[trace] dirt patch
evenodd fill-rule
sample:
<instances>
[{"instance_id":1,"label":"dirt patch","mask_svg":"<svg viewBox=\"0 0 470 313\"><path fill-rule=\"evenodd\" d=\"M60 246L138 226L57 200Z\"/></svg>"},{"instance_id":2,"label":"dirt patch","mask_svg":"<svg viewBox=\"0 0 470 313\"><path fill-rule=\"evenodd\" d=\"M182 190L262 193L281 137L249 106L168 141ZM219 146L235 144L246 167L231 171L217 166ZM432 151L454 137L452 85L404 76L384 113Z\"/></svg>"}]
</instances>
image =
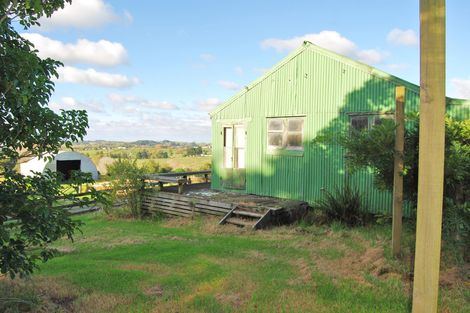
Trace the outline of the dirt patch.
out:
<instances>
[{"instance_id":1,"label":"dirt patch","mask_svg":"<svg viewBox=\"0 0 470 313\"><path fill-rule=\"evenodd\" d=\"M295 271L299 274L295 278L288 281L288 284L292 286L293 285L300 285L298 284L304 285L312 282L312 272L309 264L302 258L296 260L291 262L291 265L297 270Z\"/></svg>"},{"instance_id":2,"label":"dirt patch","mask_svg":"<svg viewBox=\"0 0 470 313\"><path fill-rule=\"evenodd\" d=\"M71 246L57 246L59 247L54 247L54 251L58 254L61 255L68 254L72 253L76 251L76 248Z\"/></svg>"},{"instance_id":3,"label":"dirt patch","mask_svg":"<svg viewBox=\"0 0 470 313\"><path fill-rule=\"evenodd\" d=\"M96 293L92 293L81 298L74 302L71 312L83 313L106 312L111 312L116 311L116 308L132 304L132 299L128 297L121 295L116 295Z\"/></svg>"},{"instance_id":4,"label":"dirt patch","mask_svg":"<svg viewBox=\"0 0 470 313\"><path fill-rule=\"evenodd\" d=\"M237 309L241 307L244 303L246 299L242 299L241 295L237 293L233 293L229 294L219 294L214 297L220 302L224 304L228 304Z\"/></svg>"},{"instance_id":5,"label":"dirt patch","mask_svg":"<svg viewBox=\"0 0 470 313\"><path fill-rule=\"evenodd\" d=\"M60 282L51 278L17 279L13 280L6 277L0 281L0 294L4 297L9 298L18 299L17 303L12 303L6 306L0 306L0 309L13 312L18 310L22 312L55 312L60 311L71 312L75 312L73 308L74 303L79 296L79 292L77 288L73 288L64 282Z\"/></svg>"},{"instance_id":6,"label":"dirt patch","mask_svg":"<svg viewBox=\"0 0 470 313\"><path fill-rule=\"evenodd\" d=\"M159 297L163 296L163 288L159 285L155 286L154 286L145 290L144 293L145 295L153 297Z\"/></svg>"},{"instance_id":7,"label":"dirt patch","mask_svg":"<svg viewBox=\"0 0 470 313\"><path fill-rule=\"evenodd\" d=\"M192 219L184 217L167 217L162 224L163 227L168 228L176 228L186 226L188 226L194 223L194 222Z\"/></svg>"},{"instance_id":8,"label":"dirt patch","mask_svg":"<svg viewBox=\"0 0 470 313\"><path fill-rule=\"evenodd\" d=\"M108 248L112 248L117 246L126 245L133 245L145 243L146 241L145 239L138 237L131 238L127 237L125 238L121 238L114 240L112 240L103 245L104 247Z\"/></svg>"},{"instance_id":9,"label":"dirt patch","mask_svg":"<svg viewBox=\"0 0 470 313\"><path fill-rule=\"evenodd\" d=\"M331 259L319 257L315 257L315 264L320 270L335 278L347 278L352 279L366 286L372 287L372 285L364 279L364 273L369 273L377 277L380 277L384 279L390 278L390 275L383 276L391 271L387 264L383 252L383 248L379 247L368 247L363 254L348 250L343 257L336 259Z\"/></svg>"},{"instance_id":10,"label":"dirt patch","mask_svg":"<svg viewBox=\"0 0 470 313\"><path fill-rule=\"evenodd\" d=\"M440 278L439 283L441 287L446 287L465 286L470 289L470 263L467 263L461 267L455 266L444 270L440 272Z\"/></svg>"}]
</instances>

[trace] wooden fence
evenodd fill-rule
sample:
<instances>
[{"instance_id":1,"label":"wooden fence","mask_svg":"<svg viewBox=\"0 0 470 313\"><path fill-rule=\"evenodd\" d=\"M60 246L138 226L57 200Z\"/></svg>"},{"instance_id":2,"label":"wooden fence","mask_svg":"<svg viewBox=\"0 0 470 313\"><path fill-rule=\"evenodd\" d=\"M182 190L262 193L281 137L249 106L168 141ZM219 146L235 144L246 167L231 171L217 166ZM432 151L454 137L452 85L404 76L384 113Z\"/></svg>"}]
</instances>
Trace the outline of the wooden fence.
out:
<instances>
[{"instance_id":1,"label":"wooden fence","mask_svg":"<svg viewBox=\"0 0 470 313\"><path fill-rule=\"evenodd\" d=\"M176 216L189 217L200 214L205 214L224 217L233 208L233 204L218 202L200 198L186 196L178 194L166 192L158 192L146 191L143 197L142 204L142 211L147 214L162 213Z\"/></svg>"}]
</instances>

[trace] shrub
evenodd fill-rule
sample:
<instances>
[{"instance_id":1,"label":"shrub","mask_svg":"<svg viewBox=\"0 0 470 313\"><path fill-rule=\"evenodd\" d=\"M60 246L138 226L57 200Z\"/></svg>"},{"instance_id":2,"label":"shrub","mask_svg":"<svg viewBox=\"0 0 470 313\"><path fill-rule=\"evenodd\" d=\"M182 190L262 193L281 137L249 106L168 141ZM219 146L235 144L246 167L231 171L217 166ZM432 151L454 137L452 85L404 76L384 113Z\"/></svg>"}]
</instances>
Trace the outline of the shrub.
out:
<instances>
[{"instance_id":1,"label":"shrub","mask_svg":"<svg viewBox=\"0 0 470 313\"><path fill-rule=\"evenodd\" d=\"M444 239L453 244L469 246L470 237L468 212L470 205L470 119L460 121L447 117L445 123L445 155L444 178L444 193L443 230ZM395 152L394 148L395 136L395 124L393 120L383 120L381 124L373 126L370 130L357 131L353 130L346 130L338 136L334 134L324 134L314 141L321 143L338 144L346 150L346 164L348 171L353 172L360 169L370 169L374 172L375 185L380 189L393 191L393 169ZM404 198L415 207L417 199L419 143L419 120L418 115L407 117L405 133L405 145L403 158L404 162ZM417 216L414 210L411 214L412 220Z\"/></svg>"},{"instance_id":2,"label":"shrub","mask_svg":"<svg viewBox=\"0 0 470 313\"><path fill-rule=\"evenodd\" d=\"M362 200L362 195L358 189L354 188L347 184L343 188L336 187L332 193L325 189L322 197L313 204L313 209L321 211L325 216L326 222L339 221L349 226L365 225L370 220L370 214L367 213L367 207Z\"/></svg>"},{"instance_id":3,"label":"shrub","mask_svg":"<svg viewBox=\"0 0 470 313\"><path fill-rule=\"evenodd\" d=\"M457 257L462 256L465 258L470 258L470 252L468 248L470 246L470 202L458 204L451 199L447 198L445 202L445 209L443 213L443 236L446 242L453 247Z\"/></svg>"},{"instance_id":4,"label":"shrub","mask_svg":"<svg viewBox=\"0 0 470 313\"><path fill-rule=\"evenodd\" d=\"M145 170L137 165L136 160L132 161L119 159L108 167L108 172L111 178L112 196L113 202L119 201L123 201L125 205L129 208L133 217L141 217L141 212L142 192L144 188L144 178ZM108 207L107 213L109 213L109 209Z\"/></svg>"}]
</instances>

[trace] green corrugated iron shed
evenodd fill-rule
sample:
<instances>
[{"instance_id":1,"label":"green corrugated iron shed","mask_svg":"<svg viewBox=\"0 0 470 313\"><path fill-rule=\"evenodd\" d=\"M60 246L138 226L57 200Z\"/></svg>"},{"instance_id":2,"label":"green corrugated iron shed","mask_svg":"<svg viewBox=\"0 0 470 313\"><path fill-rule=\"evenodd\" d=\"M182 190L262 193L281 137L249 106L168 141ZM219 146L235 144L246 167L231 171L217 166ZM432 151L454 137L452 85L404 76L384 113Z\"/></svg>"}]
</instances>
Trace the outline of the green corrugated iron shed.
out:
<instances>
[{"instance_id":1,"label":"green corrugated iron shed","mask_svg":"<svg viewBox=\"0 0 470 313\"><path fill-rule=\"evenodd\" d=\"M300 48L288 56L265 74L211 112L213 156L212 169L212 188L215 189L301 200L312 202L319 198L323 189L331 190L348 180L366 194L372 212L381 213L391 212L391 193L376 190L371 173L367 171L348 174L344 166L344 152L339 146L314 143L313 139L324 133L339 133L355 121L372 124L376 117L386 117L395 110L395 86L406 86L406 112L418 111L419 101L419 86L413 84L372 67L305 42ZM447 102L448 113L458 118L470 118L470 101L449 98Z\"/></svg>"}]
</instances>

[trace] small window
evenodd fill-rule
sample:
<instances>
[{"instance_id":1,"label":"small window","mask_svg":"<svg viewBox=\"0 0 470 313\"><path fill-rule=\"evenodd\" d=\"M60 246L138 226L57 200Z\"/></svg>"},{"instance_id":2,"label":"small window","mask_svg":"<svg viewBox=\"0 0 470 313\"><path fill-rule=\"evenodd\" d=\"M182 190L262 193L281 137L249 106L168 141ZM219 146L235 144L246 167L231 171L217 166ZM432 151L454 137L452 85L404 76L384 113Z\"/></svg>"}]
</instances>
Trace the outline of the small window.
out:
<instances>
[{"instance_id":1,"label":"small window","mask_svg":"<svg viewBox=\"0 0 470 313\"><path fill-rule=\"evenodd\" d=\"M352 128L355 130L360 131L369 128L368 116L352 116L350 119L350 123Z\"/></svg>"},{"instance_id":2,"label":"small window","mask_svg":"<svg viewBox=\"0 0 470 313\"><path fill-rule=\"evenodd\" d=\"M289 150L303 150L303 133L304 117L288 117L286 118L269 118L268 123L267 142L269 150L278 150L282 149Z\"/></svg>"},{"instance_id":3,"label":"small window","mask_svg":"<svg viewBox=\"0 0 470 313\"><path fill-rule=\"evenodd\" d=\"M384 119L392 119L394 118L393 113L367 113L363 115L357 114L350 116L350 128L358 131L371 129L374 125L380 125Z\"/></svg>"}]
</instances>

